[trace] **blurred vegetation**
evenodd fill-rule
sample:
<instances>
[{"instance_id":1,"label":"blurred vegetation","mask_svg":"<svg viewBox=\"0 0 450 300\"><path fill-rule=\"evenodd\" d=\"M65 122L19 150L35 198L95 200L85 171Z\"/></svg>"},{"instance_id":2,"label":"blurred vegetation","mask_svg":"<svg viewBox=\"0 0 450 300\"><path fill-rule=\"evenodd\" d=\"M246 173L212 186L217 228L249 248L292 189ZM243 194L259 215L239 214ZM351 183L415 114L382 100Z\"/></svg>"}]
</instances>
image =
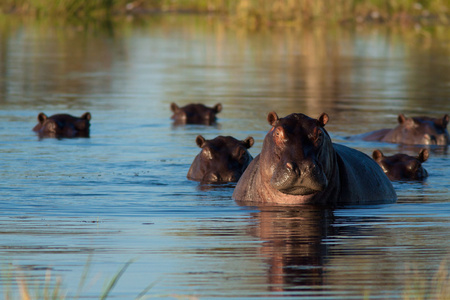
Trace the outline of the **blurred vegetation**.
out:
<instances>
[{"instance_id":1,"label":"blurred vegetation","mask_svg":"<svg viewBox=\"0 0 450 300\"><path fill-rule=\"evenodd\" d=\"M384 22L407 23L428 22L449 24L450 2L446 0L299 0L133 0L1 0L0 5L0 13L30 15L39 17L60 16L67 18L108 18L114 15L133 14L142 14L166 12L212 13L225 16L231 24L245 24L251 27L283 25L296 25L307 22L352 22L356 23L367 22Z\"/></svg>"}]
</instances>

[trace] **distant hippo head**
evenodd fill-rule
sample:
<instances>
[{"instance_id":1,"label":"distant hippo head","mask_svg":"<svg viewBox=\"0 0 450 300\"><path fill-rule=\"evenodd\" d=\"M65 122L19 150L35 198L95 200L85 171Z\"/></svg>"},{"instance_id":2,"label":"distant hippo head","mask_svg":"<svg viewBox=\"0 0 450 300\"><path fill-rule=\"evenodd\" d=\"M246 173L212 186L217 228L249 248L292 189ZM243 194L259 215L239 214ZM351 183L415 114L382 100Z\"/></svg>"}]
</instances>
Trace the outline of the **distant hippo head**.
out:
<instances>
[{"instance_id":1,"label":"distant hippo head","mask_svg":"<svg viewBox=\"0 0 450 300\"><path fill-rule=\"evenodd\" d=\"M202 150L195 158L191 166L187 175L188 179L199 181L206 183L221 182L237 182L253 158L248 150L254 143L254 139L248 136L245 140L240 141L230 136L219 136L211 140L205 140L204 136L199 135L196 139L196 143Z\"/></svg>"},{"instance_id":2,"label":"distant hippo head","mask_svg":"<svg viewBox=\"0 0 450 300\"><path fill-rule=\"evenodd\" d=\"M40 137L64 138L83 137L89 137L90 122L91 116L90 112L86 112L80 117L75 117L68 114L56 114L49 117L43 113L39 113L38 118L38 123L33 129L33 131L37 132Z\"/></svg>"},{"instance_id":3,"label":"distant hippo head","mask_svg":"<svg viewBox=\"0 0 450 300\"><path fill-rule=\"evenodd\" d=\"M171 109L173 113L172 118L177 125L184 124L195 124L212 125L216 120L216 116L222 109L222 105L219 103L211 108L206 106L202 104L190 104L183 107L179 107L176 103L171 103Z\"/></svg>"},{"instance_id":4,"label":"distant hippo head","mask_svg":"<svg viewBox=\"0 0 450 300\"><path fill-rule=\"evenodd\" d=\"M270 112L267 118L268 122L272 127L264 139L263 149L261 153L261 166L263 169L264 177L270 179L270 183L272 187L285 194L296 195L313 195L323 191L328 186L327 171L331 170L329 154L332 152L332 145L330 137L324 128L329 119L327 114L323 113L318 119L314 119L302 114L295 113L279 119L275 112Z\"/></svg>"},{"instance_id":5,"label":"distant hippo head","mask_svg":"<svg viewBox=\"0 0 450 300\"><path fill-rule=\"evenodd\" d=\"M449 122L449 116L446 114L441 118L419 117L407 118L401 113L398 117L399 125L386 134L382 141L404 144L425 145L448 145L450 140L448 131L447 130L447 125Z\"/></svg>"},{"instance_id":6,"label":"distant hippo head","mask_svg":"<svg viewBox=\"0 0 450 300\"><path fill-rule=\"evenodd\" d=\"M381 167L390 180L421 180L427 177L428 175L427 171L423 168L422 163L426 161L429 157L429 153L427 149L422 149L417 157L410 156L406 154L397 154L390 156L384 156L380 150L375 150L372 155L373 158Z\"/></svg>"}]
</instances>

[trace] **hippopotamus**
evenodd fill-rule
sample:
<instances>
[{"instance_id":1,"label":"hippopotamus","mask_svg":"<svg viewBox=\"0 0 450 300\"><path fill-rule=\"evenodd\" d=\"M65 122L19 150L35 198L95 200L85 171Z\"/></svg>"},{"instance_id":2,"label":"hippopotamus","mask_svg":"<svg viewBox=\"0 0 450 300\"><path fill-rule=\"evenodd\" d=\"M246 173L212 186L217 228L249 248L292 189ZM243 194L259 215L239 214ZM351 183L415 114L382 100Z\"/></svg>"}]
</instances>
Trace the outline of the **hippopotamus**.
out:
<instances>
[{"instance_id":1,"label":"hippopotamus","mask_svg":"<svg viewBox=\"0 0 450 300\"><path fill-rule=\"evenodd\" d=\"M189 104L183 107L179 107L176 103L171 103L170 107L173 113L172 117L171 117L176 125L187 124L196 124L211 125L216 122L216 116L222 109L222 105L219 103L212 107L208 107L202 104Z\"/></svg>"},{"instance_id":2,"label":"hippopotamus","mask_svg":"<svg viewBox=\"0 0 450 300\"><path fill-rule=\"evenodd\" d=\"M230 136L218 136L211 140L206 140L203 136L199 135L196 139L196 143L202 150L195 158L187 174L188 179L205 183L216 183L237 182L253 158L248 150L254 143L253 137L248 137L243 140L238 140Z\"/></svg>"},{"instance_id":3,"label":"hippopotamus","mask_svg":"<svg viewBox=\"0 0 450 300\"><path fill-rule=\"evenodd\" d=\"M84 113L81 117L77 117L67 114L56 114L49 117L42 112L38 114L38 124L32 129L41 137L65 138L82 137L89 137L90 127L91 114L88 112Z\"/></svg>"},{"instance_id":4,"label":"hippopotamus","mask_svg":"<svg viewBox=\"0 0 450 300\"><path fill-rule=\"evenodd\" d=\"M367 141L377 141L402 144L415 145L448 145L450 141L449 134L447 130L447 125L449 122L449 115L445 114L442 118L418 117L407 118L402 114L398 114L398 126L392 129L384 129L378 130L353 137L351 138L361 138Z\"/></svg>"},{"instance_id":5,"label":"hippopotamus","mask_svg":"<svg viewBox=\"0 0 450 300\"><path fill-rule=\"evenodd\" d=\"M400 153L390 156L385 156L379 149L373 151L372 157L381 167L390 180L394 181L397 180L422 180L428 177L428 173L424 167L423 169L422 163L426 161L429 157L429 153L427 149L422 149L417 157L414 157L406 154Z\"/></svg>"},{"instance_id":6,"label":"hippopotamus","mask_svg":"<svg viewBox=\"0 0 450 300\"><path fill-rule=\"evenodd\" d=\"M391 203L396 201L397 197L392 184L379 165L367 155L357 150L338 144L332 143L330 136L324 127L328 123L329 117L325 112L317 119L312 118L300 113L294 113L280 119L274 111L267 115L267 121L272 127L265 136L261 152L250 164L238 182L232 196L238 202L249 202L288 205L310 204L327 206L346 205Z\"/></svg>"}]
</instances>

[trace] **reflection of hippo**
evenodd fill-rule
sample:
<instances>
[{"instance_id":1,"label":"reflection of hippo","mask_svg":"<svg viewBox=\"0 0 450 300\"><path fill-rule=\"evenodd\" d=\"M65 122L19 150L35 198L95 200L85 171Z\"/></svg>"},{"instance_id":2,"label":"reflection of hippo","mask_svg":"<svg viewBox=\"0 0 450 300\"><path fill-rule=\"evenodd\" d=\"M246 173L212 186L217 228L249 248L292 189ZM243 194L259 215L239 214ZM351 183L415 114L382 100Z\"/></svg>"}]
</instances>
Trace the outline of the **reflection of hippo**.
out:
<instances>
[{"instance_id":1,"label":"reflection of hippo","mask_svg":"<svg viewBox=\"0 0 450 300\"><path fill-rule=\"evenodd\" d=\"M174 119L175 124L195 124L212 125L216 120L216 116L222 109L222 105L219 103L211 108L206 106L202 104L190 104L180 108L177 104L171 103L170 107L173 113L174 113L171 118Z\"/></svg>"},{"instance_id":2,"label":"reflection of hippo","mask_svg":"<svg viewBox=\"0 0 450 300\"><path fill-rule=\"evenodd\" d=\"M271 112L267 118L269 123L272 127L265 137L261 153L252 162L242 176L237 185L233 194L234 200L284 204L370 204L395 202L396 194L391 183L382 170L372 159L363 153L345 146L332 143L330 138L324 127L328 120L328 115L324 113L316 120L302 114L292 114L284 118L278 118L277 113Z\"/></svg>"},{"instance_id":3,"label":"reflection of hippo","mask_svg":"<svg viewBox=\"0 0 450 300\"><path fill-rule=\"evenodd\" d=\"M392 129L383 129L356 136L352 138L361 138L368 141L377 141L393 143L416 145L448 145L450 140L448 131L447 130L447 125L449 122L449 117L446 113L442 118L419 117L407 118L401 113L398 117L398 126Z\"/></svg>"},{"instance_id":4,"label":"reflection of hippo","mask_svg":"<svg viewBox=\"0 0 450 300\"><path fill-rule=\"evenodd\" d=\"M375 150L372 155L373 158L381 167L390 180L405 180L410 179L417 180L421 180L427 177L428 175L427 171L422 167L422 163L426 161L429 157L429 153L427 149L422 149L417 157L413 157L406 154L397 154L390 156L384 156L380 150Z\"/></svg>"},{"instance_id":5,"label":"reflection of hippo","mask_svg":"<svg viewBox=\"0 0 450 300\"><path fill-rule=\"evenodd\" d=\"M240 141L230 136L219 136L211 140L206 140L200 134L196 139L196 143L202 150L195 158L187 174L188 179L199 181L204 183L221 182L237 182L253 158L247 150L253 145L254 141L253 137L248 137L244 140Z\"/></svg>"},{"instance_id":6,"label":"reflection of hippo","mask_svg":"<svg viewBox=\"0 0 450 300\"><path fill-rule=\"evenodd\" d=\"M84 113L81 117L75 117L71 115L67 114L56 114L49 117L41 112L38 116L38 123L33 129L33 131L37 132L40 137L68 138L77 137L89 137L89 133L91 114L88 112Z\"/></svg>"}]
</instances>

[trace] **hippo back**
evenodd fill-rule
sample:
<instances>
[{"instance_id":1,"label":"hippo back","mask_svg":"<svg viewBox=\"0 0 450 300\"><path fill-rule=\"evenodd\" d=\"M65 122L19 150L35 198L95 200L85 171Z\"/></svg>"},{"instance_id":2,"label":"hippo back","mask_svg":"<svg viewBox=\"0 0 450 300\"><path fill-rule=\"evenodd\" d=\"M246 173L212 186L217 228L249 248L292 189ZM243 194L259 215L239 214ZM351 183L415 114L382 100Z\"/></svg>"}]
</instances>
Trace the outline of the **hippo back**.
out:
<instances>
[{"instance_id":1,"label":"hippo back","mask_svg":"<svg viewBox=\"0 0 450 300\"><path fill-rule=\"evenodd\" d=\"M379 165L367 155L357 150L338 144L332 143L336 152L339 174L341 190L340 195L340 200L338 204L373 204L394 203L397 198L395 191L392 184Z\"/></svg>"}]
</instances>

